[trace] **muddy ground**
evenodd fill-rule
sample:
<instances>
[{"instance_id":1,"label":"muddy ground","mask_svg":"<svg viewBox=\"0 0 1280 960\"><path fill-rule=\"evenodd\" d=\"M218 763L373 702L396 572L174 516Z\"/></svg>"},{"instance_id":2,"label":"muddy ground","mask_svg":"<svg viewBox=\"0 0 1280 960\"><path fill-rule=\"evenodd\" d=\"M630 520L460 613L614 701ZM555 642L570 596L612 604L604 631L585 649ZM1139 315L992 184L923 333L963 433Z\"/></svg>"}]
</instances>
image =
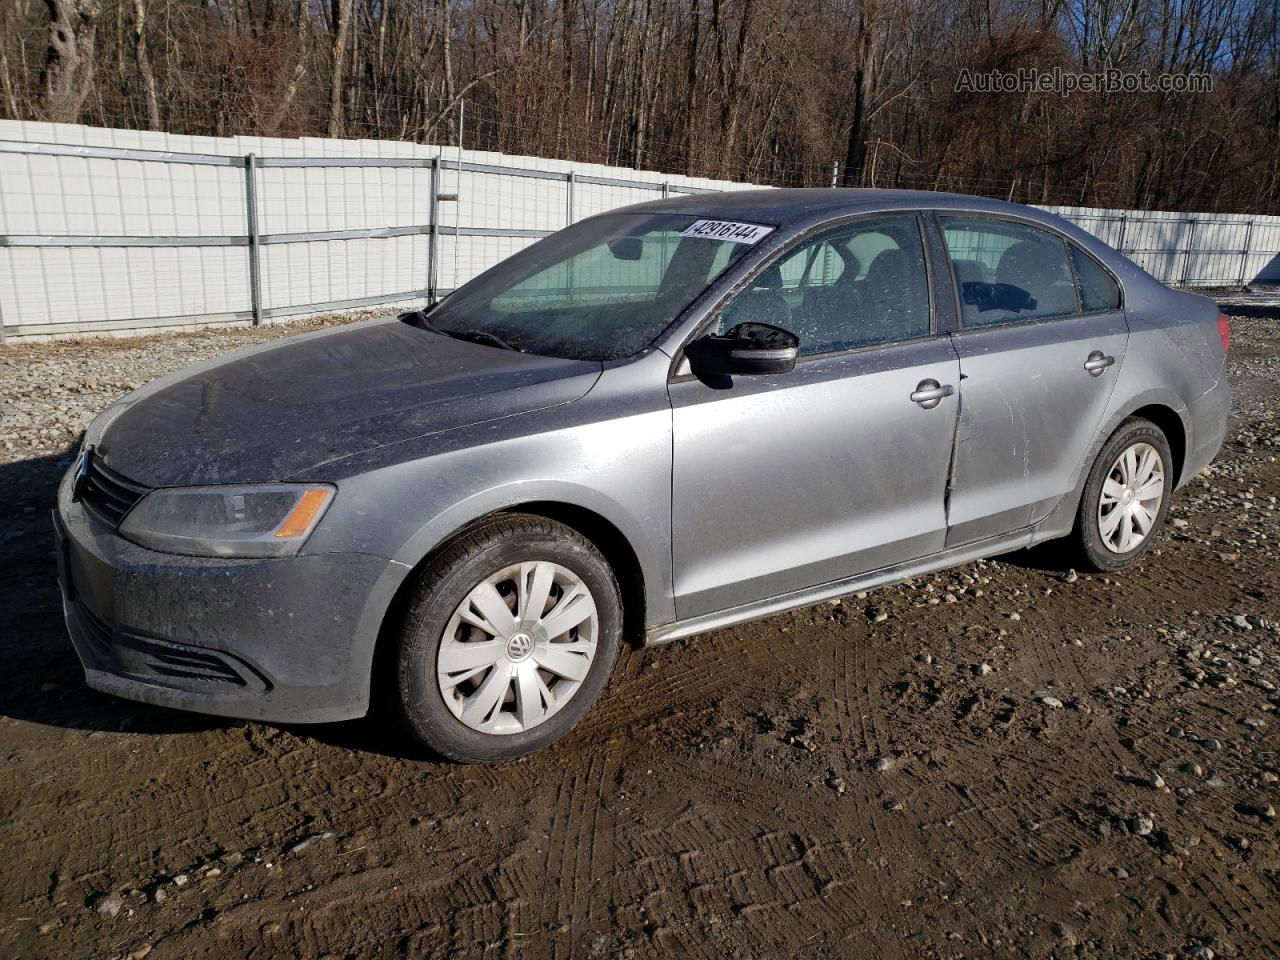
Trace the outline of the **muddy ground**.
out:
<instances>
[{"instance_id":1,"label":"muddy ground","mask_svg":"<svg viewBox=\"0 0 1280 960\"><path fill-rule=\"evenodd\" d=\"M129 385L253 334L207 334L195 349L160 338L91 345L36 345L0 350L0 385L6 403L20 394L27 419L0 441L0 728L5 761L0 779L0 955L8 957L849 957L1272 957L1280 955L1280 848L1277 843L1280 576L1276 498L1280 493L1280 330L1274 317L1237 320L1231 364L1237 410L1220 460L1175 498L1170 526L1151 555L1122 576L1072 575L1041 549L623 657L610 689L581 727L552 749L501 768L431 763L397 732L374 720L311 728L222 721L119 701L88 691L62 626L47 521L67 439L84 415ZM46 404L58 426L43 434L30 404Z\"/></svg>"}]
</instances>

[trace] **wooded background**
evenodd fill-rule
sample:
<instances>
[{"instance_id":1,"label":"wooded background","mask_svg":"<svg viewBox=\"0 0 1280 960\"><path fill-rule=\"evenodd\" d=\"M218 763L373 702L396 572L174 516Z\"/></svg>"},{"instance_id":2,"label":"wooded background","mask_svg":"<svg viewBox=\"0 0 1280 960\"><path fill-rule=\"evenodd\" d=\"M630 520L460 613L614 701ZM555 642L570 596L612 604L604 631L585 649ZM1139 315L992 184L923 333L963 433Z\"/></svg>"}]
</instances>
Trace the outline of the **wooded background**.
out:
<instances>
[{"instance_id":1,"label":"wooded background","mask_svg":"<svg viewBox=\"0 0 1280 960\"><path fill-rule=\"evenodd\" d=\"M826 185L836 172L840 184L954 190L1036 203L1221 212L1280 213L1280 0L373 0L0 0L0 116L208 135L325 136L455 143L464 102L466 147L780 185ZM1132 72L1213 74L1213 92L1174 94L955 93L959 73L1055 68L1085 73L1111 67Z\"/></svg>"}]
</instances>

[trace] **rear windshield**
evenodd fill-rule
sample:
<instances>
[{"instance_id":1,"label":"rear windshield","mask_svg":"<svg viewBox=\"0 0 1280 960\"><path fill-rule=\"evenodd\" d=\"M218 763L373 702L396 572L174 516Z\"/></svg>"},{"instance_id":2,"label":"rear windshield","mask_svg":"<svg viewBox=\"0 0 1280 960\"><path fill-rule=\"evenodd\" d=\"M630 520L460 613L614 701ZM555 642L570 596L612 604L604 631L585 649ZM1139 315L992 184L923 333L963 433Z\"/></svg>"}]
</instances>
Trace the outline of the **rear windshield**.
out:
<instances>
[{"instance_id":1,"label":"rear windshield","mask_svg":"<svg viewBox=\"0 0 1280 960\"><path fill-rule=\"evenodd\" d=\"M427 324L438 331L483 342L496 342L525 352L572 359L609 360L632 356L649 346L689 303L770 231L770 227L725 223L689 215L651 214L611 214L583 221L545 238L468 282L426 315Z\"/></svg>"}]
</instances>

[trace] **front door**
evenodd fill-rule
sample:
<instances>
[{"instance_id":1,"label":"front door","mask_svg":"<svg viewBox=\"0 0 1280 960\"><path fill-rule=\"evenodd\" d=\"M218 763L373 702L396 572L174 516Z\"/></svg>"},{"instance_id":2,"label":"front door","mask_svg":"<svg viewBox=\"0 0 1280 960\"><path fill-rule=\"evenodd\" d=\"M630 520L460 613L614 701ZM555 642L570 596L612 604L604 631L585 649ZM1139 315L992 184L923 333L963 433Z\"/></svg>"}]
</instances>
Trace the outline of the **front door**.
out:
<instances>
[{"instance_id":1,"label":"front door","mask_svg":"<svg viewBox=\"0 0 1280 960\"><path fill-rule=\"evenodd\" d=\"M673 552L677 614L680 620L786 594L940 551L946 536L945 493L957 413L956 396L944 394L958 385L959 364L948 337L933 335L927 277L916 216L904 215L857 220L800 243L763 272L721 312L720 331L745 321L769 322L793 331L800 337L801 357L789 375L734 376L728 384L705 383L696 376L679 376L668 386L673 408Z\"/></svg>"}]
</instances>

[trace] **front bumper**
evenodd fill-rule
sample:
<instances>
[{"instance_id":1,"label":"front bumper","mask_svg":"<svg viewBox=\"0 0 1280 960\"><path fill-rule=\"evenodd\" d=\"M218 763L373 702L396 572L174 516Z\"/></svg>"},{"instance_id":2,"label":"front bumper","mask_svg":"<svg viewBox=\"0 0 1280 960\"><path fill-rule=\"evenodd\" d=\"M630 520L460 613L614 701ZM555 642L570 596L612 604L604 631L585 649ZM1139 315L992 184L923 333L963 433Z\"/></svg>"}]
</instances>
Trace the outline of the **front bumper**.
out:
<instances>
[{"instance_id":1,"label":"front bumper","mask_svg":"<svg viewBox=\"0 0 1280 960\"><path fill-rule=\"evenodd\" d=\"M54 517L59 577L68 629L90 688L132 700L216 715L280 722L328 722L361 716L367 713L373 652L381 622L403 574L403 566L368 554L334 553L251 560L193 558L160 553L136 546L70 500L70 484L64 480Z\"/></svg>"}]
</instances>

